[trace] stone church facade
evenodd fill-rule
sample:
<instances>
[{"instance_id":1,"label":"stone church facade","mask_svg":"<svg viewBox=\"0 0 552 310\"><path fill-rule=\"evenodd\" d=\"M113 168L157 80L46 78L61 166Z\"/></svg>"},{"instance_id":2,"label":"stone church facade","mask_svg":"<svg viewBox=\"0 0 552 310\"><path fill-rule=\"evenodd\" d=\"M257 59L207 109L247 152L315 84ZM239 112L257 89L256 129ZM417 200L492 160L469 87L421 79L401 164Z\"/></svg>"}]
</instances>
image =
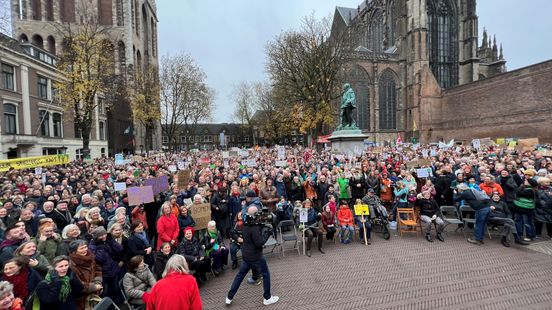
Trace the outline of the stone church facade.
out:
<instances>
[{"instance_id":1,"label":"stone church facade","mask_svg":"<svg viewBox=\"0 0 552 310\"><path fill-rule=\"evenodd\" d=\"M366 0L356 8L336 7L332 27L332 36L346 35L347 61L344 68L346 81L352 85L357 97L357 125L375 141L395 141L399 132L405 141L415 140L425 142L454 139L467 141L475 137L539 137L544 141L552 141L552 131L549 126L527 123L527 113L533 111L529 107L538 107L539 115L538 120L552 116L552 95L548 87L536 87L552 82L552 61L506 73L506 62L501 46L484 30L480 41L475 0ZM521 87L523 78L535 87Z\"/></svg>"},{"instance_id":2,"label":"stone church facade","mask_svg":"<svg viewBox=\"0 0 552 310\"><path fill-rule=\"evenodd\" d=\"M12 20L13 37L22 43L29 43L54 55L63 48L63 34L61 30L68 27L76 27L84 22L92 19L97 21L103 29L107 29L108 39L112 46L116 65L116 72L122 74L130 73L134 70L140 70L150 65L158 68L157 12L155 0L98 0L94 1L84 0L10 0ZM96 113L96 122L107 122L106 131L109 154L140 152L144 150L148 138L152 143L151 148L156 150L161 148L161 128L158 124L152 133L147 133L143 125L133 117L129 102L122 98L107 110L104 120L101 113Z\"/></svg>"}]
</instances>

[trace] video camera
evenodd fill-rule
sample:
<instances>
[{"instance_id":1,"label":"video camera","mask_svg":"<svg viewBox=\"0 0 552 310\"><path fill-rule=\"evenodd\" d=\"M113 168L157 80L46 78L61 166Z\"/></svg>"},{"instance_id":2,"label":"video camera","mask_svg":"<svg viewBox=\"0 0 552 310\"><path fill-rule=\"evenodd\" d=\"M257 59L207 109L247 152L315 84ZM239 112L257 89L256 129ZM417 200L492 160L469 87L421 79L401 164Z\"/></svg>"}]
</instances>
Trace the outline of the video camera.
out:
<instances>
[{"instance_id":1,"label":"video camera","mask_svg":"<svg viewBox=\"0 0 552 310\"><path fill-rule=\"evenodd\" d=\"M246 218L246 225L268 225L272 226L274 222L274 216L272 212L266 207L261 204L257 211L253 216L249 215ZM257 207L259 207L258 204Z\"/></svg>"}]
</instances>

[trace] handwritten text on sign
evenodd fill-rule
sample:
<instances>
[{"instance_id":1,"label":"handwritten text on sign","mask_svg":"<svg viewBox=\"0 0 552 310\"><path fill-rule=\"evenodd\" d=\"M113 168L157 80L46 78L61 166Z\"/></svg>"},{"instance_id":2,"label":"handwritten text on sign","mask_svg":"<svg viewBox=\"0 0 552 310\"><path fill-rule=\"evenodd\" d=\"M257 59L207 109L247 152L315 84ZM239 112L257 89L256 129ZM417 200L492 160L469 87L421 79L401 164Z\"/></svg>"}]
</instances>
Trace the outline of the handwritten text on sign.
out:
<instances>
[{"instance_id":1,"label":"handwritten text on sign","mask_svg":"<svg viewBox=\"0 0 552 310\"><path fill-rule=\"evenodd\" d=\"M211 219L211 207L209 203L206 203L202 204L195 204L192 206L191 213L193 218L195 222L196 223L194 228L198 230L207 228L207 224Z\"/></svg>"}]
</instances>

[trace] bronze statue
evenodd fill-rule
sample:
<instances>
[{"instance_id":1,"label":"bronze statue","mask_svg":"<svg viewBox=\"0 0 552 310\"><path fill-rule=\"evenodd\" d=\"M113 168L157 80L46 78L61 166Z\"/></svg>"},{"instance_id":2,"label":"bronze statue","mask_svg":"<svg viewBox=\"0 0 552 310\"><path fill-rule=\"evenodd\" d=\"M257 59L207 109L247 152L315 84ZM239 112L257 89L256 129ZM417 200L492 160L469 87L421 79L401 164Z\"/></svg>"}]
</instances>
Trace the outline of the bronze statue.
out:
<instances>
[{"instance_id":1,"label":"bronze statue","mask_svg":"<svg viewBox=\"0 0 552 310\"><path fill-rule=\"evenodd\" d=\"M356 123L353 118L353 112L356 107L356 100L354 91L349 83L345 83L343 86L343 95L340 108L341 109L340 118L340 124L337 129L357 129Z\"/></svg>"}]
</instances>

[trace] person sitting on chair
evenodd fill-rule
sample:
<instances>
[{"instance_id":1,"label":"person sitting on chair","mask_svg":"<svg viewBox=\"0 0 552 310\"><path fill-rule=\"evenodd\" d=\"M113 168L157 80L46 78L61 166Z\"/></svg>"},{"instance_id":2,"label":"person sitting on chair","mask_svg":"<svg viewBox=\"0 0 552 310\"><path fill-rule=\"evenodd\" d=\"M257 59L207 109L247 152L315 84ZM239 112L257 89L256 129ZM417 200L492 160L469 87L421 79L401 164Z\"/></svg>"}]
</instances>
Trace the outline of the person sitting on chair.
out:
<instances>
[{"instance_id":1,"label":"person sitting on chair","mask_svg":"<svg viewBox=\"0 0 552 310\"><path fill-rule=\"evenodd\" d=\"M431 230L433 225L436 225L437 232L435 237L440 241L444 241L442 234L443 228L445 223L440 213L440 209L437 203L431 196L431 191L426 189L420 196L417 201L418 206L420 211L420 219L424 224L426 233L425 237L428 242L433 242L431 235Z\"/></svg>"},{"instance_id":2,"label":"person sitting on chair","mask_svg":"<svg viewBox=\"0 0 552 310\"><path fill-rule=\"evenodd\" d=\"M491 198L490 206L491 212L489 216L488 222L492 224L503 225L504 227L502 232L502 236L501 241L502 245L506 247L510 247L510 244L508 238L511 232L513 232L514 239L517 244L526 245L530 244L519 237L515 228L515 224L505 203L501 199L499 192L493 192Z\"/></svg>"},{"instance_id":3,"label":"person sitting on chair","mask_svg":"<svg viewBox=\"0 0 552 310\"><path fill-rule=\"evenodd\" d=\"M187 227L184 231L184 238L181 244L178 246L177 253L185 257L190 270L195 270L194 276L198 283L207 281L206 272L211 271L211 259L206 255L204 250L200 243L194 236L193 227ZM219 271L214 270L215 275L218 275Z\"/></svg>"},{"instance_id":4,"label":"person sitting on chair","mask_svg":"<svg viewBox=\"0 0 552 310\"><path fill-rule=\"evenodd\" d=\"M123 288L125 293L129 300L129 303L141 309L145 308L144 302L142 299L144 293L149 292L156 283L157 282L153 274L145 263L142 255L138 255L131 258L128 265L128 271L123 278Z\"/></svg>"},{"instance_id":5,"label":"person sitting on chair","mask_svg":"<svg viewBox=\"0 0 552 310\"><path fill-rule=\"evenodd\" d=\"M315 209L312 208L312 202L308 199L303 202L303 206L307 209L308 214L308 218L304 228L305 237L307 238L306 249L306 255L311 258L311 247L314 235L316 235L318 244L318 249L320 253L325 254L325 253L322 249L322 243L323 241L322 236L323 234L321 230L318 226L318 222L320 215L316 213Z\"/></svg>"},{"instance_id":6,"label":"person sitting on chair","mask_svg":"<svg viewBox=\"0 0 552 310\"><path fill-rule=\"evenodd\" d=\"M326 239L329 240L333 240L334 236L336 232L335 222L336 220L335 214L331 209L330 205L326 204L324 207L324 211L322 213L322 220L323 228L326 232Z\"/></svg>"},{"instance_id":7,"label":"person sitting on chair","mask_svg":"<svg viewBox=\"0 0 552 310\"><path fill-rule=\"evenodd\" d=\"M340 237L340 242L346 244L351 243L353 236L354 232L353 221L353 215L351 211L348 206L347 202L343 200L341 203L340 208L337 214L337 218L340 226L341 226ZM347 232L349 234L346 241L344 237Z\"/></svg>"}]
</instances>

